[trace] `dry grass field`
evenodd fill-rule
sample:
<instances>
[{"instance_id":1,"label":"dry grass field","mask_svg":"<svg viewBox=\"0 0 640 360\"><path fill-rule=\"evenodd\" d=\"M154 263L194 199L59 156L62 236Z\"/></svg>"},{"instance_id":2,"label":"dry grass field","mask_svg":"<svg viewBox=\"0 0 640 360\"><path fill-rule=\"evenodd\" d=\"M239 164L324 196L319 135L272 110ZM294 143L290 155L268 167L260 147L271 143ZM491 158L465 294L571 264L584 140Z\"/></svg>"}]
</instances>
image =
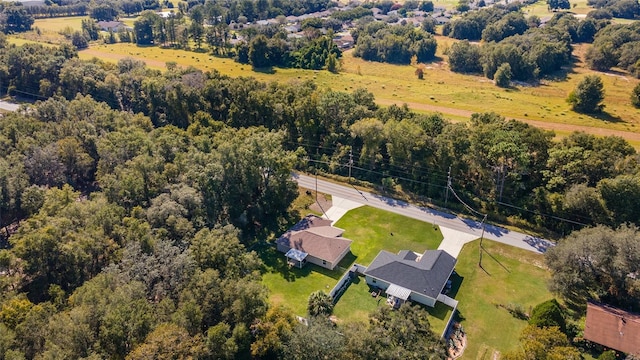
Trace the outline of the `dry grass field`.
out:
<instances>
[{"instance_id":1,"label":"dry grass field","mask_svg":"<svg viewBox=\"0 0 640 360\"><path fill-rule=\"evenodd\" d=\"M639 80L620 72L600 73L605 86L605 113L597 117L579 114L571 111L565 100L568 94L583 77L594 72L584 67L582 57L588 45L577 45L574 52L576 59L575 66L553 80L543 80L538 85L520 84L509 89L498 88L489 79L479 76L458 74L449 71L444 52L454 40L439 36L438 61L426 64L425 80L418 80L414 73L415 67L408 65L395 65L364 61L353 56L351 50L344 53L341 72L337 74L321 71L275 68L270 71L253 71L250 65L239 64L230 59L217 58L204 53L155 47L139 47L133 44L95 45L79 53L82 59L97 57L107 61L115 61L128 56L146 61L151 68L163 69L167 61L174 61L181 66L193 66L205 71L216 70L228 76L253 76L264 81L293 81L314 80L320 88L349 91L363 86L374 94L381 105L399 104L406 103L415 110L425 112L438 111L455 121L467 119L473 112L494 111L508 118L514 118L529 122L533 125L556 131L561 137L576 129L599 135L616 135L624 137L636 147L640 147L640 113L630 105L630 92Z\"/></svg>"},{"instance_id":2,"label":"dry grass field","mask_svg":"<svg viewBox=\"0 0 640 360\"><path fill-rule=\"evenodd\" d=\"M40 19L36 19L33 25L34 28L40 29L42 33L57 33L63 30L68 27L74 30L80 30L82 21L90 18L87 16L76 16L74 17L63 17Z\"/></svg>"},{"instance_id":3,"label":"dry grass field","mask_svg":"<svg viewBox=\"0 0 640 360\"><path fill-rule=\"evenodd\" d=\"M125 57L133 57L145 61L151 68L164 69L167 62L174 62L183 67L193 66L204 71L216 70L228 76L252 76L264 81L277 81L282 82L312 80L321 88L348 91L363 87L372 92L381 106L406 103L417 112L440 112L453 121L464 121L474 112L494 111L508 118L515 118L555 132L560 138L576 130L599 135L619 135L630 141L636 148L640 148L640 112L630 105L630 92L639 81L623 72L597 73L602 77L605 87L605 113L597 117L579 114L571 111L565 100L568 94L585 75L595 73L585 67L583 62L584 54L589 45L580 44L574 47L575 64L552 80L543 80L538 84L518 84L509 89L498 88L486 77L453 73L448 69L446 50L457 40L437 35L438 45L437 60L423 65L425 69L424 80L418 80L414 73L415 67L407 65L395 65L364 61L353 56L351 51L344 52L342 60L342 69L338 75L323 71L275 68L268 71L254 71L251 66L237 63L232 59L212 57L208 53L152 47L141 47L126 43L109 45L94 43L90 48L80 52L80 57L86 59L96 57L107 61L116 62ZM54 43L65 40L61 33L65 28L80 29L83 17L66 18L38 19L34 25L39 30L20 35L18 39L11 37L11 41L18 44L33 41ZM524 9L530 14L535 14L541 17L551 15L544 0ZM590 9L584 0L577 0L571 11L580 14L587 13ZM457 3L457 0L435 0L434 4L447 6ZM135 18L123 18L124 23L132 25Z\"/></svg>"}]
</instances>

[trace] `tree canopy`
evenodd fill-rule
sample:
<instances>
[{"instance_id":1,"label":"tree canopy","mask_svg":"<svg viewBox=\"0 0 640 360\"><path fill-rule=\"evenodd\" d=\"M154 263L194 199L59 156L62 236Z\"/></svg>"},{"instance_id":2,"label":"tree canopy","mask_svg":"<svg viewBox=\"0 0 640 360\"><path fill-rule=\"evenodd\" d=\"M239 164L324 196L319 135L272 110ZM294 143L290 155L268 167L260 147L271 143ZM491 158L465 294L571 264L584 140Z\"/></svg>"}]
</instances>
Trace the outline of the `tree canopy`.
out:
<instances>
[{"instance_id":1,"label":"tree canopy","mask_svg":"<svg viewBox=\"0 0 640 360\"><path fill-rule=\"evenodd\" d=\"M576 112L593 113L600 112L604 106L600 103L604 98L604 86L600 77L596 75L587 75L581 80L573 91L568 96L567 101Z\"/></svg>"},{"instance_id":2,"label":"tree canopy","mask_svg":"<svg viewBox=\"0 0 640 360\"><path fill-rule=\"evenodd\" d=\"M614 230L604 226L583 229L572 233L546 252L546 261L552 273L550 284L550 289L570 299L585 301L590 298L597 299L607 303L636 310L640 296L640 282L634 275L639 269L640 251L638 237L638 231L635 225L623 225Z\"/></svg>"}]
</instances>

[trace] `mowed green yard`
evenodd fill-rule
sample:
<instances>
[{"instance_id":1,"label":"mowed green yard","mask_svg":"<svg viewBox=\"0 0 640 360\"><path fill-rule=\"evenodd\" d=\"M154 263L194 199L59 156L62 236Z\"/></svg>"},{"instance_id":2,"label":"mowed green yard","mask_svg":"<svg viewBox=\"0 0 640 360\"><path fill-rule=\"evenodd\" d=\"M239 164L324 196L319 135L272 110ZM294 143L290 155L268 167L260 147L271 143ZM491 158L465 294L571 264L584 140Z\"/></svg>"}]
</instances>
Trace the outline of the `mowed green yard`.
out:
<instances>
[{"instance_id":1,"label":"mowed green yard","mask_svg":"<svg viewBox=\"0 0 640 360\"><path fill-rule=\"evenodd\" d=\"M554 296L545 287L550 273L544 268L544 256L495 242L484 240L482 268L478 267L479 251L479 240L466 244L459 256L450 296L459 301L459 319L468 337L468 344L462 359L489 359L512 350L518 346L520 333L527 323L512 316L504 306L520 306L527 313L534 306ZM331 271L309 264L303 269L288 268L283 255L270 246L259 251L265 264L263 282L270 290L270 301L274 304L284 304L301 316L305 316L308 296L317 289L329 292L353 261L367 266L381 249L395 252L406 248L420 253L427 249L436 249L442 240L442 234L431 224L365 206L348 212L336 225L346 230L344 236L353 240L352 251L340 265L341 270ZM374 298L363 277L358 277L338 300L334 312L338 322L367 321L369 314L380 306L387 306L384 295ZM438 334L442 332L452 310L441 303L433 309L429 309L432 329Z\"/></svg>"},{"instance_id":2,"label":"mowed green yard","mask_svg":"<svg viewBox=\"0 0 640 360\"><path fill-rule=\"evenodd\" d=\"M467 346L462 359L493 359L495 353L503 354L516 348L519 342L518 338L527 321L516 319L504 308L497 305L519 305L528 313L532 307L546 300L553 298L546 285L550 274L544 267L544 259L542 255L484 239L482 269L478 265L480 240L466 244L459 256L456 271L460 278L459 290L454 284L453 295L459 302L458 308L461 322L467 335Z\"/></svg>"},{"instance_id":3,"label":"mowed green yard","mask_svg":"<svg viewBox=\"0 0 640 360\"><path fill-rule=\"evenodd\" d=\"M344 236L352 240L351 253L347 255L335 270L331 271L308 263L303 269L289 268L283 254L276 251L275 246L270 246L259 249L259 253L265 265L263 273L263 283L270 289L270 300L272 304L283 304L293 310L295 314L305 316L308 297L313 291L322 290L328 293L336 284L339 279L354 261L366 266L370 263L380 250L386 250L394 252L404 249L408 249L418 252L423 252L427 249L436 249L442 240L442 235L439 230L434 229L432 224L408 218L370 207L361 207L348 213L335 225L346 230ZM368 311L359 315L345 316L346 320L366 319ZM337 312L343 300L348 308L349 298L343 298L338 303Z\"/></svg>"},{"instance_id":4,"label":"mowed green yard","mask_svg":"<svg viewBox=\"0 0 640 360\"><path fill-rule=\"evenodd\" d=\"M459 301L459 319L468 336L468 343L463 359L491 359L496 354L503 354L518 347L520 333L527 323L514 317L502 306L519 305L527 312L534 306L554 296L546 288L549 272L544 268L544 256L488 240L483 241L483 268L478 267L479 253L479 239L466 245L460 253L456 267L456 275L452 276L453 286L450 296ZM356 250L360 244L354 239L361 237L375 239L375 243L388 246L387 250L395 252L401 249L410 249L418 252L438 247L442 237L412 243L404 241L405 237L397 236L398 231L406 231L412 225L384 218L366 222L366 211L368 207L352 210L336 224L346 230L345 235L355 240L352 248L357 257L357 262L367 266L379 250L367 249ZM369 288L363 278L359 278L340 298L333 312L340 321L366 321L368 314L379 306L386 306L384 297L380 302L371 296ZM428 309L431 315L430 322L433 330L438 334L442 332L451 312L451 308L439 303L434 309ZM416 228L417 235L434 230L431 224L427 224L427 228ZM393 241L384 242L390 238L390 232L394 232Z\"/></svg>"},{"instance_id":5,"label":"mowed green yard","mask_svg":"<svg viewBox=\"0 0 640 360\"><path fill-rule=\"evenodd\" d=\"M432 224L367 206L363 206L350 211L334 225L345 230L344 237L354 240L351 247L357 263L367 266L371 263L380 250L386 250L393 253L403 250L410 250L421 253L428 249L437 249L443 238L442 234L439 229Z\"/></svg>"},{"instance_id":6,"label":"mowed green yard","mask_svg":"<svg viewBox=\"0 0 640 360\"><path fill-rule=\"evenodd\" d=\"M321 290L327 293L335 286L340 277L344 274L344 270L339 269L349 266L353 261L353 257L349 253L335 270L331 271L313 264L308 264L301 269L293 267L289 267L283 253L278 252L274 246L269 245L259 250L260 256L264 263L264 267L262 280L264 285L268 288L270 292L269 299L272 305L283 305L289 308L297 315L302 316L306 316L308 298L310 294L316 291Z\"/></svg>"}]
</instances>

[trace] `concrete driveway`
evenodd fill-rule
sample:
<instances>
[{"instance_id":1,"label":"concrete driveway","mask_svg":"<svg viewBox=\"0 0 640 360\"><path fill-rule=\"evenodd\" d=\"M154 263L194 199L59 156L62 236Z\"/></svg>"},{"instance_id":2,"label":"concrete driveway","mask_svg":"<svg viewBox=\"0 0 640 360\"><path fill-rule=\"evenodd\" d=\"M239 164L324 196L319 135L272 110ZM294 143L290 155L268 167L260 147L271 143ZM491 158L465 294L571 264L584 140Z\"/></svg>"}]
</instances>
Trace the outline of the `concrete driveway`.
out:
<instances>
[{"instance_id":1,"label":"concrete driveway","mask_svg":"<svg viewBox=\"0 0 640 360\"><path fill-rule=\"evenodd\" d=\"M482 226L481 222L468 218L464 218L448 213L424 207L417 206L406 202L388 197L359 190L350 185L337 184L319 179L317 183L318 191L332 195L334 204L343 203L339 210L328 209L327 214L329 219L336 221L357 204L371 206L430 223L438 225L445 236L442 247L456 257L464 243L481 237L482 231ZM554 245L551 241L533 235L515 231L490 224L485 224L484 238L538 253L544 253L547 248ZM299 174L294 174L293 178L300 186L311 189L315 188L316 184L315 178Z\"/></svg>"}]
</instances>

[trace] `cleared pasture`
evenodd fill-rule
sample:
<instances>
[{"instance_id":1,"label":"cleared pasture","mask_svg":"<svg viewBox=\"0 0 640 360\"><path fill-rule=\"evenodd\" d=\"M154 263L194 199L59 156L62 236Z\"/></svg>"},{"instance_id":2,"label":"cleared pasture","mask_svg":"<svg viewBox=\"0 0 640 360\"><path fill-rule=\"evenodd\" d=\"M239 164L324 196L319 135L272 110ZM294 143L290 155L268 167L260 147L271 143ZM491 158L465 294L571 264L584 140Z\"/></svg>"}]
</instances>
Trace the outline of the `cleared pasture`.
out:
<instances>
[{"instance_id":1,"label":"cleared pasture","mask_svg":"<svg viewBox=\"0 0 640 360\"><path fill-rule=\"evenodd\" d=\"M599 135L614 134L624 137L636 144L640 142L640 113L630 105L630 92L639 81L621 72L599 73L605 85L605 113L596 117L572 112L565 100L568 94L585 75L597 73L586 68L581 60L587 45L576 45L574 52L576 59L574 66L566 70L553 80L543 80L537 85L519 84L509 89L498 88L488 79L482 76L453 73L449 69L444 52L455 40L438 36L439 47L437 61L426 64L424 80L418 80L414 73L415 67L408 65L396 65L366 61L353 57L352 50L343 53L341 73L337 74L321 71L275 68L266 70L254 71L251 66L237 63L232 59L215 57L206 53L153 47L139 47L133 44L96 45L79 53L82 59L97 57L107 61L116 61L128 56L143 60L152 68L163 69L167 61L174 61L181 66L192 66L207 71L216 70L228 76L252 76L264 81L296 81L313 80L321 87L348 92L363 86L373 93L381 104L407 103L418 111L438 111L457 120L467 118L469 113L494 111L508 118L545 123L547 128L567 132L574 126L578 129Z\"/></svg>"}]
</instances>

